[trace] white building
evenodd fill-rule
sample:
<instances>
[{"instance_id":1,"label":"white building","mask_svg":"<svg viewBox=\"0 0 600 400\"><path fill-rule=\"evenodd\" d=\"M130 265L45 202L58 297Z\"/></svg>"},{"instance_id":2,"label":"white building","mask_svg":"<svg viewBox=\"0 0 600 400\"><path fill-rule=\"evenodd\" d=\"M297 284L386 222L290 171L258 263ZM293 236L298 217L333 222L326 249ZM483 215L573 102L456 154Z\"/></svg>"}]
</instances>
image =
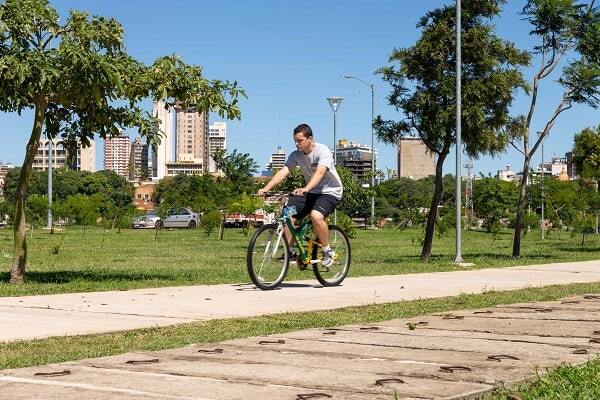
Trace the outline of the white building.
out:
<instances>
[{"instance_id":1,"label":"white building","mask_svg":"<svg viewBox=\"0 0 600 400\"><path fill-rule=\"evenodd\" d=\"M68 168L74 170L96 172L95 161L96 156L95 151L95 141L91 140L90 146L83 148L79 142L76 149L77 153L75 157L70 156L63 140L58 138L52 139L52 164L53 168ZM50 145L48 138L41 138L39 146L33 162L33 169L39 171L46 171L49 165ZM71 165L67 165L70 159Z\"/></svg>"},{"instance_id":2,"label":"white building","mask_svg":"<svg viewBox=\"0 0 600 400\"><path fill-rule=\"evenodd\" d=\"M285 151L279 145L277 149L270 157L269 163L267 165L267 169L271 175L276 171L280 169L285 165L286 159Z\"/></svg>"},{"instance_id":3,"label":"white building","mask_svg":"<svg viewBox=\"0 0 600 400\"><path fill-rule=\"evenodd\" d=\"M152 180L159 180L166 176L167 172L166 164L173 161L173 121L174 111L171 106L166 106L165 102L161 101L157 102L153 102L152 115L162 120L158 127L161 134L160 144L153 149L152 166Z\"/></svg>"},{"instance_id":4,"label":"white building","mask_svg":"<svg viewBox=\"0 0 600 400\"><path fill-rule=\"evenodd\" d=\"M507 163L506 169L502 170L498 170L496 176L499 180L506 181L516 182L520 179L519 175L514 173L511 169L511 165Z\"/></svg>"},{"instance_id":5,"label":"white building","mask_svg":"<svg viewBox=\"0 0 600 400\"><path fill-rule=\"evenodd\" d=\"M209 162L208 167L208 172L217 172L216 165L212 156L216 150L226 150L227 148L226 137L227 139L227 129L226 122L215 122L214 124L210 124L209 128L208 143L208 158Z\"/></svg>"},{"instance_id":6,"label":"white building","mask_svg":"<svg viewBox=\"0 0 600 400\"><path fill-rule=\"evenodd\" d=\"M207 163L208 142L207 138L209 129L207 112L198 113L195 107L184 108L177 106L175 107L176 115L176 148L175 161L178 162L184 161L202 165L205 171L208 167Z\"/></svg>"},{"instance_id":7,"label":"white building","mask_svg":"<svg viewBox=\"0 0 600 400\"><path fill-rule=\"evenodd\" d=\"M119 175L125 178L129 178L129 162L131 154L131 142L129 136L122 132L119 136L105 138L104 145L104 170L110 171L114 171Z\"/></svg>"}]
</instances>

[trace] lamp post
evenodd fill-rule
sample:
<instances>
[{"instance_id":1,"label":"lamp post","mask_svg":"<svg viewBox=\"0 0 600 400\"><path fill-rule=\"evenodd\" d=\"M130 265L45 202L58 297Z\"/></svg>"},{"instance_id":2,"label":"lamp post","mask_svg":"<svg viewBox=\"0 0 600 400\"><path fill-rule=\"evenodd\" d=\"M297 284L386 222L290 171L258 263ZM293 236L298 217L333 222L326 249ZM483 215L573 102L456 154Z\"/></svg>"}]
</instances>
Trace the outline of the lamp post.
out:
<instances>
[{"instance_id":1,"label":"lamp post","mask_svg":"<svg viewBox=\"0 0 600 400\"><path fill-rule=\"evenodd\" d=\"M544 139L542 139L541 146L541 175L542 173L541 182L541 239L544 240L545 238L545 207L544 178L545 173L544 156ZM537 136L543 135L544 131L539 131Z\"/></svg>"},{"instance_id":2,"label":"lamp post","mask_svg":"<svg viewBox=\"0 0 600 400\"><path fill-rule=\"evenodd\" d=\"M371 168L372 166L371 186L371 190L374 191L375 181L375 175L376 171L375 166L375 159L374 136L374 129L373 125L374 121L374 99L375 87L373 83L368 83L357 77L349 75L343 76L348 79L355 79L369 87L371 91L371 139L372 157ZM372 192L371 203L371 228L374 229L374 213L375 205L374 192Z\"/></svg>"},{"instance_id":3,"label":"lamp post","mask_svg":"<svg viewBox=\"0 0 600 400\"><path fill-rule=\"evenodd\" d=\"M461 201L461 153L462 149L461 136L461 77L462 73L461 68L461 16L461 0L456 0L456 103L456 190L456 230L455 253L454 264L460 264L464 262L462 257L461 242L461 212L462 208Z\"/></svg>"},{"instance_id":4,"label":"lamp post","mask_svg":"<svg viewBox=\"0 0 600 400\"><path fill-rule=\"evenodd\" d=\"M333 117L334 115L333 122L334 122L333 127L333 147L334 167L337 167L337 162L336 139L336 114L337 110L343 99L342 97L328 97L327 100L333 112ZM334 224L337 224L337 210L334 210Z\"/></svg>"},{"instance_id":5,"label":"lamp post","mask_svg":"<svg viewBox=\"0 0 600 400\"><path fill-rule=\"evenodd\" d=\"M47 230L48 228L52 234L53 230L53 224L52 203L52 199L53 195L52 191L52 187L53 157L53 146L51 137L47 134L48 144L48 199L47 222Z\"/></svg>"}]
</instances>

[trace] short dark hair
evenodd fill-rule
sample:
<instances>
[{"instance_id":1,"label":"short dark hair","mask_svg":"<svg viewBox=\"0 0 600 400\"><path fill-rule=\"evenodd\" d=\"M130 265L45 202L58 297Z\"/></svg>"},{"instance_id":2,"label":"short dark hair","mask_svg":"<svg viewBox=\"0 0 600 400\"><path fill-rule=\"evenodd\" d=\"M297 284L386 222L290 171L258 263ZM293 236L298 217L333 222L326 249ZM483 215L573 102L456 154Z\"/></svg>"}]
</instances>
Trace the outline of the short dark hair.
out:
<instances>
[{"instance_id":1,"label":"short dark hair","mask_svg":"<svg viewBox=\"0 0 600 400\"><path fill-rule=\"evenodd\" d=\"M301 133L307 138L312 138L313 134L312 130L308 124L303 124L298 125L294 130L293 133L295 136L297 133Z\"/></svg>"}]
</instances>

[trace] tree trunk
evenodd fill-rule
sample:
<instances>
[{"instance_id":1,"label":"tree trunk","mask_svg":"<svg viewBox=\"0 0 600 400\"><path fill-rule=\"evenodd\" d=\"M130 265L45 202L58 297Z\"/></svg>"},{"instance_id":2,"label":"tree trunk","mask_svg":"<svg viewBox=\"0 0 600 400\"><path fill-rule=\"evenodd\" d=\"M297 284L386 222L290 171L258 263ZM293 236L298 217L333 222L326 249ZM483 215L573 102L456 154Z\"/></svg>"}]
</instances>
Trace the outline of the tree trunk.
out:
<instances>
[{"instance_id":1,"label":"tree trunk","mask_svg":"<svg viewBox=\"0 0 600 400\"><path fill-rule=\"evenodd\" d=\"M520 257L521 236L523 223L524 219L524 212L526 200L527 189L529 169L530 162L530 158L526 156L524 159L523 170L523 175L521 179L519 190L519 197L516 220L515 223L515 228L513 244L513 250L512 257Z\"/></svg>"},{"instance_id":2,"label":"tree trunk","mask_svg":"<svg viewBox=\"0 0 600 400\"><path fill-rule=\"evenodd\" d=\"M443 185L442 181L443 173L443 163L448 153L447 151L439 154L439 156L436 164L435 187L426 224L425 235L421 256L421 261L428 261L431 253L433 236L434 232L436 216L437 216L437 209L440 202L443 191Z\"/></svg>"},{"instance_id":3,"label":"tree trunk","mask_svg":"<svg viewBox=\"0 0 600 400\"><path fill-rule=\"evenodd\" d=\"M26 153L24 161L20 171L19 179L15 199L14 230L14 253L10 276L10 283L22 283L24 278L27 258L27 245L26 230L25 209L29 180L32 170L33 161L38 149L41 135L46 107L46 102L41 102L35 106L34 124L30 138L26 148Z\"/></svg>"},{"instance_id":4,"label":"tree trunk","mask_svg":"<svg viewBox=\"0 0 600 400\"><path fill-rule=\"evenodd\" d=\"M223 241L224 231L224 217L222 216L219 229L220 233L219 234L219 240Z\"/></svg>"}]
</instances>

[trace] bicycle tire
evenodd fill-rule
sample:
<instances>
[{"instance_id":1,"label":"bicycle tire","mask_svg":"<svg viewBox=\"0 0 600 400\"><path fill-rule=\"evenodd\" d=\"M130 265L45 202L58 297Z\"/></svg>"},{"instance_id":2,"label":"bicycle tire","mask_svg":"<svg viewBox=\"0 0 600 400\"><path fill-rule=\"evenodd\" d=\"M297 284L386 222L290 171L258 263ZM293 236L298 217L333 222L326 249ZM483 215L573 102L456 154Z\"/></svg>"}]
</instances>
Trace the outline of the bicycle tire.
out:
<instances>
[{"instance_id":1,"label":"bicycle tire","mask_svg":"<svg viewBox=\"0 0 600 400\"><path fill-rule=\"evenodd\" d=\"M318 263L313 264L313 271L320 284L327 287L340 285L348 274L351 262L351 250L349 238L343 229L335 225L329 225L329 240L331 248L336 254L336 258L334 258L334 264L328 268L323 267ZM318 252L322 254L322 250Z\"/></svg>"},{"instance_id":2,"label":"bicycle tire","mask_svg":"<svg viewBox=\"0 0 600 400\"><path fill-rule=\"evenodd\" d=\"M263 226L256 231L252 237L248 246L247 255L247 271L253 283L259 288L263 290L271 290L279 286L286 276L289 265L289 250L288 245L284 237L277 243L277 234L278 224L269 224ZM273 249L273 242L279 248ZM281 261L278 257L282 257Z\"/></svg>"}]
</instances>

